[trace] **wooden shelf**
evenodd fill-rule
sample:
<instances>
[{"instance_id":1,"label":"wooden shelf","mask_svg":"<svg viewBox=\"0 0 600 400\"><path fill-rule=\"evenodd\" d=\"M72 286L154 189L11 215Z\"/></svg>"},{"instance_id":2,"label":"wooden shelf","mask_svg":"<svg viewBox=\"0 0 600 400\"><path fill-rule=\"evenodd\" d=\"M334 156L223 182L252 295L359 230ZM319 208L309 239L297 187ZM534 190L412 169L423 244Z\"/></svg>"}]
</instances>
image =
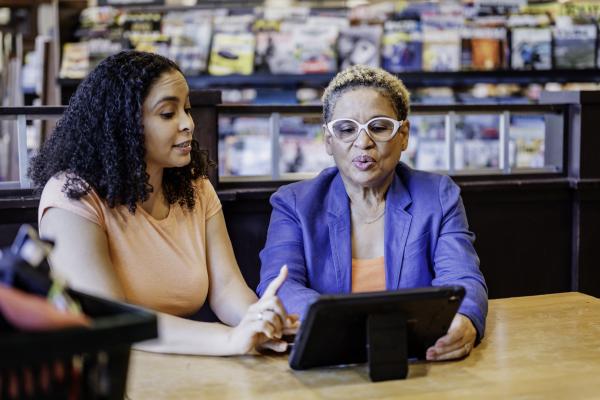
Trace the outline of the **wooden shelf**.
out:
<instances>
[{"instance_id":1,"label":"wooden shelf","mask_svg":"<svg viewBox=\"0 0 600 400\"><path fill-rule=\"evenodd\" d=\"M47 3L51 3L51 0L0 0L0 7L8 7L12 8L21 7L31 7L36 6L40 4Z\"/></svg>"},{"instance_id":2,"label":"wooden shelf","mask_svg":"<svg viewBox=\"0 0 600 400\"><path fill-rule=\"evenodd\" d=\"M424 71L399 73L397 74L409 88L424 87L437 87L444 86L457 87L473 85L479 83L508 84L512 83L521 84L556 82L560 83L581 82L600 82L600 69L577 70L573 69L564 70L555 69L551 70L534 70L530 71L520 70L474 71L440 72L428 72ZM333 77L334 73L293 75L285 74L279 75L273 74L260 73L249 75L236 75L218 76L204 75L187 77L190 86L195 89L222 88L276 88L293 89L303 87L325 87ZM81 80L73 79L59 79L59 85L66 87L73 87L78 85Z\"/></svg>"}]
</instances>

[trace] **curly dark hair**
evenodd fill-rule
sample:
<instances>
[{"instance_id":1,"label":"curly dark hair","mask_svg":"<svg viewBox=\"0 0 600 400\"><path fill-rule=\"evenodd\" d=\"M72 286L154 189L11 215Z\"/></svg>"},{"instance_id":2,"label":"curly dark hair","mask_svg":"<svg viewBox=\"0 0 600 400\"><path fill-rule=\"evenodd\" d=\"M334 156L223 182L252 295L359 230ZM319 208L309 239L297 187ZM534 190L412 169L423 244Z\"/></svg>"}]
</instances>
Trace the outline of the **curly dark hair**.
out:
<instances>
[{"instance_id":1,"label":"curly dark hair","mask_svg":"<svg viewBox=\"0 0 600 400\"><path fill-rule=\"evenodd\" d=\"M40 151L31 161L28 173L39 190L55 175L65 172L67 179L62 191L70 198L79 199L93 189L111 207L124 205L134 214L138 203L147 200L153 189L146 171L144 136L142 120L143 103L151 87L164 72L181 71L175 63L160 55L135 51L123 51L105 59L83 80L70 100L67 108L52 134ZM197 141L192 141L191 163L183 167L164 169L162 184L165 196L169 204L179 203L191 210L195 205L195 180L207 174L207 168L214 163L208 159L206 151L200 150Z\"/></svg>"}]
</instances>

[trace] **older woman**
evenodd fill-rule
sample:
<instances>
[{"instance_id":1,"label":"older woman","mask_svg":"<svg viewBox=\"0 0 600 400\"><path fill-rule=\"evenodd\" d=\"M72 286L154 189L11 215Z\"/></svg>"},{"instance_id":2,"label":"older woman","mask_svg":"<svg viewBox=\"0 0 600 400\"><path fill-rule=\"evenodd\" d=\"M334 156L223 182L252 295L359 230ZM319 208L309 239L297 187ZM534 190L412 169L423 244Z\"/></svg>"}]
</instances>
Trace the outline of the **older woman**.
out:
<instances>
[{"instance_id":1,"label":"older woman","mask_svg":"<svg viewBox=\"0 0 600 400\"><path fill-rule=\"evenodd\" d=\"M487 287L478 266L479 261L473 246L474 236L468 229L467 221L458 186L447 176L413 170L399 161L402 151L407 148L410 124L408 120L409 94L400 80L381 69L355 66L338 73L323 94L324 131L326 148L337 166L323 170L316 178L281 187L271 198L273 208L266 245L261 254L261 281L257 292L263 293L271 281L275 279L282 264L288 264L289 276L278 293L288 311L304 315L308 305L320 294L357 292L444 285L462 285L466 290L466 296L446 335L438 340L425 354L429 360L438 360L462 357L468 354L478 338L483 337L487 310Z\"/></svg>"},{"instance_id":2,"label":"older woman","mask_svg":"<svg viewBox=\"0 0 600 400\"><path fill-rule=\"evenodd\" d=\"M144 306L159 312L160 341L139 346L147 351L211 355L246 354L265 347L283 352L288 345L280 339L285 327L293 328L294 319L288 317L276 295L277 288L285 278L285 268L260 300L247 285L237 266L217 194L206 177L208 162L193 139L194 123L190 113L189 88L178 66L168 59L154 54L130 51L110 56L99 64L79 86L51 137L31 163L30 173L34 182L43 189L39 207L39 225L42 236L55 240L56 245L51 261L54 272L59 272L77 289ZM185 318L196 312L207 301L223 323L198 322Z\"/></svg>"}]
</instances>

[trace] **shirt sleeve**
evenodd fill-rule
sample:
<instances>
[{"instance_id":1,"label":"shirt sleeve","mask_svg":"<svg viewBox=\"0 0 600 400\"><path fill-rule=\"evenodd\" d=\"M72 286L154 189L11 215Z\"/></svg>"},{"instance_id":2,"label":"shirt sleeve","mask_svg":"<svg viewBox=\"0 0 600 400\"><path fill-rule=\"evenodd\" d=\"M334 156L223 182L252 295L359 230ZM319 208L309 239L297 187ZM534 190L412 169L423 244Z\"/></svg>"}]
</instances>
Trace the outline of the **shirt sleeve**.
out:
<instances>
[{"instance_id":1,"label":"shirt sleeve","mask_svg":"<svg viewBox=\"0 0 600 400\"><path fill-rule=\"evenodd\" d=\"M66 183L66 178L64 175L51 178L46 184L41 195L40 202L38 209L38 226L42 218L47 210L51 208L57 208L68 211L96 224L105 230L105 222L102 210L102 201L97 194L93 190L79 199L71 199L62 191Z\"/></svg>"},{"instance_id":2,"label":"shirt sleeve","mask_svg":"<svg viewBox=\"0 0 600 400\"><path fill-rule=\"evenodd\" d=\"M443 219L435 252L434 261L435 277L432 283L434 286L451 285L460 285L465 288L466 294L458 312L467 316L473 323L477 331L479 340L484 337L485 323L488 305L487 287L483 276L479 268L479 259L474 248L474 234L469 231L465 210L460 195L460 189L448 176L442 176L439 189L440 202L443 213Z\"/></svg>"},{"instance_id":3,"label":"shirt sleeve","mask_svg":"<svg viewBox=\"0 0 600 400\"><path fill-rule=\"evenodd\" d=\"M217 194L214 188L208 179L204 178L200 180L200 193L199 195L203 204L205 215L205 219L207 220L216 214L221 210L222 206L219 199Z\"/></svg>"},{"instance_id":4,"label":"shirt sleeve","mask_svg":"<svg viewBox=\"0 0 600 400\"><path fill-rule=\"evenodd\" d=\"M261 264L260 277L260 282L257 288L257 295L262 296L271 282L278 276L282 265L288 265L288 274L287 278L280 288L277 293L288 313L297 314L302 320L311 302L315 301L320 293L310 287L305 257L305 252L302 227L297 214L295 205L296 201L293 192L287 188L280 188L271 198L270 202L273 208L270 220L265 247L260 253Z\"/></svg>"}]
</instances>

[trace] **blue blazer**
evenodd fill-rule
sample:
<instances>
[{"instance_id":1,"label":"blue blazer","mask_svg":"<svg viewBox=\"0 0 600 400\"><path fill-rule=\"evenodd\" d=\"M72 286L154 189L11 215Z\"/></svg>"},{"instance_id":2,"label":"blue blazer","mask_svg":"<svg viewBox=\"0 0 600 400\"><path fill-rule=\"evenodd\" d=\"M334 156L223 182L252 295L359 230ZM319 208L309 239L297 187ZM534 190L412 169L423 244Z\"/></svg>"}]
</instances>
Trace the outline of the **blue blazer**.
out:
<instances>
[{"instance_id":1,"label":"blue blazer","mask_svg":"<svg viewBox=\"0 0 600 400\"><path fill-rule=\"evenodd\" d=\"M466 289L466 296L458 311L470 318L478 332L478 338L483 337L487 312L487 289L484 278L479 269L479 260L473 246L474 236L469 230L459 187L447 176L410 169L404 163L399 163L393 180L387 194L384 224L384 253L386 286L388 290L429 286L460 285ZM320 294L351 293L351 223L349 199L337 167L324 169L316 178L283 186L271 197L272 213L265 247L261 252L261 280L257 290L259 296L277 275L281 266L287 264L289 271L288 279L277 292L288 312L297 313L302 317L310 303Z\"/></svg>"}]
</instances>

